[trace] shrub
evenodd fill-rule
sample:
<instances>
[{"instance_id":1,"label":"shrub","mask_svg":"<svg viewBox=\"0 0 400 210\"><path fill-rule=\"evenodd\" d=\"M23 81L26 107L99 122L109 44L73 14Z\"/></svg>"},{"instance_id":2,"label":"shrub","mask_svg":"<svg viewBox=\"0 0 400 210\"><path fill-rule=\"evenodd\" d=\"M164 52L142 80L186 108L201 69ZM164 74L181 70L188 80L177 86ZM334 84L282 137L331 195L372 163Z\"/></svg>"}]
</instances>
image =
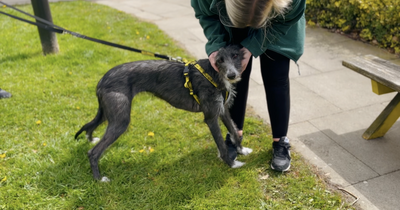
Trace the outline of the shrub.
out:
<instances>
[{"instance_id":1,"label":"shrub","mask_svg":"<svg viewBox=\"0 0 400 210\"><path fill-rule=\"evenodd\" d=\"M357 36L363 41L370 42L384 48L388 49L396 54L400 54L400 5L397 0L308 0L307 2L306 17L310 25L316 24L322 27L333 29L338 29L345 33L350 33Z\"/></svg>"}]
</instances>

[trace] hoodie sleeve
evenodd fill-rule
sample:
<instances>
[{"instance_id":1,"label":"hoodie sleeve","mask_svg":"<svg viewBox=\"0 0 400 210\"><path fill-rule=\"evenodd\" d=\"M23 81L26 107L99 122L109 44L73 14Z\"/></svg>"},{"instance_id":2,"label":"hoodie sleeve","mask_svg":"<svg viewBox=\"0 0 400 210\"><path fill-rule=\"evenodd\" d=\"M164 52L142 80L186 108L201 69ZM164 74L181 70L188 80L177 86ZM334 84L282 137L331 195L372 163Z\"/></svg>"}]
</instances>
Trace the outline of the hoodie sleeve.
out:
<instances>
[{"instance_id":1,"label":"hoodie sleeve","mask_svg":"<svg viewBox=\"0 0 400 210\"><path fill-rule=\"evenodd\" d=\"M252 32L247 38L243 40L241 44L248 49L253 55L253 56L257 57L267 50L268 45L274 43L275 40L286 35L290 28L300 20L304 15L305 10L306 6L306 0L293 0L288 12L283 16L279 16L272 20L270 24L264 29L257 29Z\"/></svg>"},{"instance_id":2,"label":"hoodie sleeve","mask_svg":"<svg viewBox=\"0 0 400 210\"><path fill-rule=\"evenodd\" d=\"M219 20L219 16L211 11L211 6L212 0L191 0L191 5L195 12L195 16L199 21L205 35L208 41L206 44L206 52L208 56L213 52L218 50L222 47L226 46L227 42L226 41L226 37L228 33L225 28Z\"/></svg>"}]
</instances>

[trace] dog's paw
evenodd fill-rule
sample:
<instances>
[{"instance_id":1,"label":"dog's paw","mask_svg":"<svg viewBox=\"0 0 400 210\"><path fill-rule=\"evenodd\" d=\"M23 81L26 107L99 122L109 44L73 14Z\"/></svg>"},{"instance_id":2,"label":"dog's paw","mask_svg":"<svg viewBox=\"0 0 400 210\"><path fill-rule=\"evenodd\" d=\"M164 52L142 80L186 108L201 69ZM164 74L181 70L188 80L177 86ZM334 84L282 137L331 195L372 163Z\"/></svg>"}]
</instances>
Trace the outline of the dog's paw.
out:
<instances>
[{"instance_id":1,"label":"dog's paw","mask_svg":"<svg viewBox=\"0 0 400 210\"><path fill-rule=\"evenodd\" d=\"M238 168L243 166L244 165L246 164L244 162L236 161L236 159L231 167L232 168Z\"/></svg>"},{"instance_id":2,"label":"dog's paw","mask_svg":"<svg viewBox=\"0 0 400 210\"><path fill-rule=\"evenodd\" d=\"M95 144L99 142L100 140L100 138L96 137L94 138L90 141L89 142L93 144Z\"/></svg>"},{"instance_id":3,"label":"dog's paw","mask_svg":"<svg viewBox=\"0 0 400 210\"><path fill-rule=\"evenodd\" d=\"M110 179L104 176L103 178L102 176L102 180L101 178L100 182L110 182Z\"/></svg>"},{"instance_id":4,"label":"dog's paw","mask_svg":"<svg viewBox=\"0 0 400 210\"><path fill-rule=\"evenodd\" d=\"M244 147L240 150L242 151L239 151L240 154L245 155L245 156L250 154L253 150L250 148Z\"/></svg>"}]
</instances>

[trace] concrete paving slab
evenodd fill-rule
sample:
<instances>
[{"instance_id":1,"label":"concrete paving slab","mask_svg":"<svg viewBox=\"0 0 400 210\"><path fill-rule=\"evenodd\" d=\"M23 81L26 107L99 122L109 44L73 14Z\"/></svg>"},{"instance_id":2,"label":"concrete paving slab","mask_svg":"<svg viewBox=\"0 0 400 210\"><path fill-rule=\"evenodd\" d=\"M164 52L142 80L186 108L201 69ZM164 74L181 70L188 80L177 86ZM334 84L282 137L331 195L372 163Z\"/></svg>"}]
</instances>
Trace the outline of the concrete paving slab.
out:
<instances>
[{"instance_id":1,"label":"concrete paving slab","mask_svg":"<svg viewBox=\"0 0 400 210\"><path fill-rule=\"evenodd\" d=\"M105 5L113 8L126 13L134 16L137 18L142 19L139 15L144 13L140 10L132 7L130 7L122 3L117 2L103 1L98 1L100 2L95 2L97 3ZM155 19L158 17L155 17L151 16L150 19Z\"/></svg>"},{"instance_id":2,"label":"concrete paving slab","mask_svg":"<svg viewBox=\"0 0 400 210\"><path fill-rule=\"evenodd\" d=\"M380 175L386 174L400 169L400 162L395 160L400 160L400 141L396 140L396 138L391 138L392 135L397 137L400 136L400 121L392 127L390 136L385 136L381 138L370 140L363 140L362 135L379 113L385 106L381 104L377 104L370 106L348 111L318 119L310 120L310 123L320 130L339 145ZM349 119L358 119L356 120L347 120Z\"/></svg>"},{"instance_id":3,"label":"concrete paving slab","mask_svg":"<svg viewBox=\"0 0 400 210\"><path fill-rule=\"evenodd\" d=\"M190 2L186 1L178 0L163 0L166 2L172 3L170 4L174 6L177 5L181 5L188 8L188 9L193 10L191 6L190 7Z\"/></svg>"},{"instance_id":4,"label":"concrete paving slab","mask_svg":"<svg viewBox=\"0 0 400 210\"><path fill-rule=\"evenodd\" d=\"M191 55L198 59L200 59L207 58L207 54L205 53L205 49L204 44L200 43L198 44L193 44L189 46L188 45L184 45L187 47L185 47L187 51L191 53Z\"/></svg>"},{"instance_id":5,"label":"concrete paving slab","mask_svg":"<svg viewBox=\"0 0 400 210\"><path fill-rule=\"evenodd\" d=\"M333 33L321 28L315 27L311 27L307 26L306 35L306 41L305 39L306 46L319 47L328 48L333 45L339 43L348 42L349 40L347 37L343 36L338 36L338 34Z\"/></svg>"},{"instance_id":6,"label":"concrete paving slab","mask_svg":"<svg viewBox=\"0 0 400 210\"><path fill-rule=\"evenodd\" d=\"M388 174L363 182L357 184L354 186L370 199L379 209L384 210L391 210L398 209L399 207L400 184L399 179L400 181L400 170L392 173Z\"/></svg>"},{"instance_id":7,"label":"concrete paving slab","mask_svg":"<svg viewBox=\"0 0 400 210\"><path fill-rule=\"evenodd\" d=\"M324 133L327 131L322 131L310 123L304 122L306 123L291 124L289 134L289 136L296 136L296 138L302 142L320 158L332 168L339 174L348 182L351 184L353 184L379 176L379 174L374 171L369 167L365 164L356 158L346 150L339 145L331 139Z\"/></svg>"},{"instance_id":8,"label":"concrete paving slab","mask_svg":"<svg viewBox=\"0 0 400 210\"><path fill-rule=\"evenodd\" d=\"M299 62L298 60L298 65L293 61L290 62L290 68L289 77L292 79L300 78L306 76L320 73L322 72L312 67L300 60ZM260 69L260 63L259 58L253 58L252 67L251 79L252 79L259 84L262 85L263 83L262 77ZM300 75L299 73L300 70Z\"/></svg>"},{"instance_id":9,"label":"concrete paving slab","mask_svg":"<svg viewBox=\"0 0 400 210\"><path fill-rule=\"evenodd\" d=\"M345 36L335 33L330 32L325 29L312 27L308 27L306 31L306 36L305 45L306 49L316 48L321 51L328 50L328 52L336 53L341 56L344 54L348 56L357 56L361 55L372 54L385 59L391 60L395 58L392 54L385 50L369 44L358 41L353 40ZM325 65L323 64L317 67L324 67ZM326 61L326 57L322 59ZM303 58L301 60L309 60ZM345 51L340 51L341 48Z\"/></svg>"},{"instance_id":10,"label":"concrete paving slab","mask_svg":"<svg viewBox=\"0 0 400 210\"><path fill-rule=\"evenodd\" d=\"M301 61L314 68L324 72L332 71L340 69L342 61L345 58L351 56L351 53L347 49L343 48L338 45L326 46L322 46L320 45L314 46L310 44L305 46L304 53L301 59ZM344 52L347 52L346 55L341 54Z\"/></svg>"},{"instance_id":11,"label":"concrete paving slab","mask_svg":"<svg viewBox=\"0 0 400 210\"><path fill-rule=\"evenodd\" d=\"M264 86L259 84L252 79L251 78L249 86L248 105L250 105L257 115L261 117L264 121L264 122L269 123L269 116L267 108L266 101ZM252 74L254 73L253 71Z\"/></svg>"},{"instance_id":12,"label":"concrete paving slab","mask_svg":"<svg viewBox=\"0 0 400 210\"><path fill-rule=\"evenodd\" d=\"M296 123L318 118L343 111L341 109L320 95L311 90L306 86L296 80L291 80L290 83L291 88L290 92L291 96L291 105L290 124Z\"/></svg>"},{"instance_id":13,"label":"concrete paving slab","mask_svg":"<svg viewBox=\"0 0 400 210\"><path fill-rule=\"evenodd\" d=\"M308 147L301 141L300 141L296 135L291 135L295 133L289 132L289 136L291 136L290 140L294 150L299 153L311 164L317 166L320 171L323 171L325 176L330 178L329 179L332 184L337 186L356 196L358 199L355 205L359 208L365 210L378 210L378 208L356 188L348 182L340 175L329 165L317 155ZM298 123L294 125L294 132L299 131L305 133L304 131L315 132L315 130L312 125L308 122L301 122L303 123Z\"/></svg>"},{"instance_id":14,"label":"concrete paving slab","mask_svg":"<svg viewBox=\"0 0 400 210\"><path fill-rule=\"evenodd\" d=\"M318 70L319 69L314 68L301 60L297 61L298 67L294 61L291 61L290 66L290 71L289 76L291 80L304 77L306 76L318 74L322 73L322 71Z\"/></svg>"},{"instance_id":15,"label":"concrete paving slab","mask_svg":"<svg viewBox=\"0 0 400 210\"><path fill-rule=\"evenodd\" d=\"M170 18L157 21L154 21L159 27L162 30L166 31L166 32L174 30L184 30L187 28L192 28L193 25L198 24L199 24L198 20L194 18L185 18L180 17L176 18Z\"/></svg>"},{"instance_id":16,"label":"concrete paving slab","mask_svg":"<svg viewBox=\"0 0 400 210\"><path fill-rule=\"evenodd\" d=\"M181 31L172 31L168 32L168 35L172 37L179 42L182 41L183 45L190 47L194 44L201 44L203 45L203 49L201 49L205 52L202 54L206 55L204 45L202 41L198 36L193 33L196 33L189 30L183 30Z\"/></svg>"},{"instance_id":17,"label":"concrete paving slab","mask_svg":"<svg viewBox=\"0 0 400 210\"><path fill-rule=\"evenodd\" d=\"M258 58L254 58L253 56L252 61L252 68L250 78L255 82L260 85L263 85L262 74L261 75L260 65L260 61L258 56Z\"/></svg>"},{"instance_id":18,"label":"concrete paving slab","mask_svg":"<svg viewBox=\"0 0 400 210\"><path fill-rule=\"evenodd\" d=\"M204 34L202 29L197 27L192 27L194 28L187 28L187 29L191 34L191 35L196 37L200 43L204 45L207 41L207 39ZM188 38L192 38L190 37L185 37ZM205 52L205 48L204 46L204 50Z\"/></svg>"},{"instance_id":19,"label":"concrete paving slab","mask_svg":"<svg viewBox=\"0 0 400 210\"><path fill-rule=\"evenodd\" d=\"M378 96L372 92L370 79L367 78L351 70L349 70L344 67L339 67L340 70L328 72L311 76L298 78L295 80L297 81L324 98L343 110L348 110L383 102L390 100L394 97L393 93Z\"/></svg>"}]
</instances>

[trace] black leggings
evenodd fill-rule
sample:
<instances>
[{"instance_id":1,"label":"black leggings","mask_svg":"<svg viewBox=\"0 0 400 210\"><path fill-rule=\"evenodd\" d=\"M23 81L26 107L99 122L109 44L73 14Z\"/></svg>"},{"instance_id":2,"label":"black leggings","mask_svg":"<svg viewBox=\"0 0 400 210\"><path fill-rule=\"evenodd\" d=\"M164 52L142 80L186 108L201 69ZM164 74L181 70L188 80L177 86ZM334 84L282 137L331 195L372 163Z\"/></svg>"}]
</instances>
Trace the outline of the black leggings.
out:
<instances>
[{"instance_id":1,"label":"black leggings","mask_svg":"<svg viewBox=\"0 0 400 210\"><path fill-rule=\"evenodd\" d=\"M261 71L266 94L267 104L271 125L273 138L280 138L287 135L289 122L290 106L290 94L289 73L290 59L278 53L268 50L260 56ZM246 108L250 76L252 64L252 60L251 58L248 65L242 76L242 80L236 84L236 88L237 94L234 103L230 109L230 113L239 130L243 130L244 121Z\"/></svg>"}]
</instances>

